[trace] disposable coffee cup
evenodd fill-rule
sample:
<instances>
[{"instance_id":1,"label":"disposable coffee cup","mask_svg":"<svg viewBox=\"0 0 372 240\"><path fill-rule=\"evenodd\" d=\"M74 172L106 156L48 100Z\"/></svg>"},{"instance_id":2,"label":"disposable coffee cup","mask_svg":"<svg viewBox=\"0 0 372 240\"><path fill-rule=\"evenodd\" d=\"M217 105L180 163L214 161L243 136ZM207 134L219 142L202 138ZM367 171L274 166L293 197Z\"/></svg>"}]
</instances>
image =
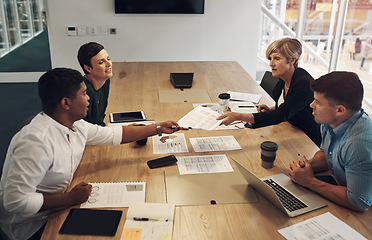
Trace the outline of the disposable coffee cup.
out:
<instances>
[{"instance_id":1,"label":"disposable coffee cup","mask_svg":"<svg viewBox=\"0 0 372 240\"><path fill-rule=\"evenodd\" d=\"M264 141L266 142L262 142L260 146L261 148L261 163L263 168L268 169L272 168L276 157L276 152L278 148L278 146L275 142L269 141Z\"/></svg>"},{"instance_id":2,"label":"disposable coffee cup","mask_svg":"<svg viewBox=\"0 0 372 240\"><path fill-rule=\"evenodd\" d=\"M221 93L221 95L220 93L218 97L219 99L219 104L222 112L223 111L227 111L229 108L230 94L228 93Z\"/></svg>"}]
</instances>

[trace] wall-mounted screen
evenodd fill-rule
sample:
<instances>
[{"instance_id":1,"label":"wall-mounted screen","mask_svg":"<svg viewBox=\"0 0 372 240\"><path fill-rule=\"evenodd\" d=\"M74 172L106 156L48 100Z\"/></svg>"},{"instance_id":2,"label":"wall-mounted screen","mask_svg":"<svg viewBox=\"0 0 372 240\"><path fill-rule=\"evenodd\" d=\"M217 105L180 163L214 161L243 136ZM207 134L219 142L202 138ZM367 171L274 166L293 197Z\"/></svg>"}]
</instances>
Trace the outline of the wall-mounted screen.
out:
<instances>
[{"instance_id":1,"label":"wall-mounted screen","mask_svg":"<svg viewBox=\"0 0 372 240\"><path fill-rule=\"evenodd\" d=\"M115 0L115 13L118 14L204 14L204 0Z\"/></svg>"}]
</instances>

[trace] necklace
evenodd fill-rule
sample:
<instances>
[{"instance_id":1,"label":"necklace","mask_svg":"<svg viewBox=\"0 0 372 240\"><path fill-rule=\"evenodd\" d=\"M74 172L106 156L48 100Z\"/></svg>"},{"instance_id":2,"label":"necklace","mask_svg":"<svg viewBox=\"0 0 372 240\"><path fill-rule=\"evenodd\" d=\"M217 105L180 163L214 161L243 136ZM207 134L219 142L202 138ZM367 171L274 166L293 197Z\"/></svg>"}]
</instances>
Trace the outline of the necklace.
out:
<instances>
[{"instance_id":1,"label":"necklace","mask_svg":"<svg viewBox=\"0 0 372 240\"><path fill-rule=\"evenodd\" d=\"M289 86L288 88L285 84L285 87L288 91L289 88Z\"/></svg>"}]
</instances>

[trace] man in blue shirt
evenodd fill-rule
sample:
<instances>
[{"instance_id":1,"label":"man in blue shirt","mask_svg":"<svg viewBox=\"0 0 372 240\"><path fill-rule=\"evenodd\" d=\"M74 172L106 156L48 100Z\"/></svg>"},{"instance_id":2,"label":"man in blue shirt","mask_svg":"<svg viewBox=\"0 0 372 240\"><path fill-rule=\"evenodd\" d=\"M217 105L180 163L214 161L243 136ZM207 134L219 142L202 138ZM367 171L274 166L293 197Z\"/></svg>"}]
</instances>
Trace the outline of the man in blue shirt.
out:
<instances>
[{"instance_id":1,"label":"man in blue shirt","mask_svg":"<svg viewBox=\"0 0 372 240\"><path fill-rule=\"evenodd\" d=\"M329 199L345 207L359 211L368 210L372 203L372 121L361 107L363 96L363 87L357 75L351 72L332 72L321 77L311 83L311 87L314 92L314 100L310 105L313 109L313 113L316 122L321 124L322 142L320 151L316 152L312 159L307 160L304 156L300 161L291 163L289 169L289 175L293 181L316 192ZM324 171L330 170L338 182L338 186L327 183L314 177L314 172Z\"/></svg>"}]
</instances>

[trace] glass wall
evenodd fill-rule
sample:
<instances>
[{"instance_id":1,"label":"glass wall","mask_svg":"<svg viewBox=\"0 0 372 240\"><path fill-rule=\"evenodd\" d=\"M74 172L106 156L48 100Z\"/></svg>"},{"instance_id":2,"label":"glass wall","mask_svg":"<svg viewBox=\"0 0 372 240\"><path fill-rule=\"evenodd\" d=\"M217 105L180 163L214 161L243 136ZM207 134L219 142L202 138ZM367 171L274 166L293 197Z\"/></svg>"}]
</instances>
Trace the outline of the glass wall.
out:
<instances>
[{"instance_id":1,"label":"glass wall","mask_svg":"<svg viewBox=\"0 0 372 240\"><path fill-rule=\"evenodd\" d=\"M32 21L32 27L34 34L36 34L41 31L43 30L42 12L41 11L39 2L36 0L30 0L30 9Z\"/></svg>"},{"instance_id":2,"label":"glass wall","mask_svg":"<svg viewBox=\"0 0 372 240\"><path fill-rule=\"evenodd\" d=\"M3 0L4 2L3 7L4 5L4 11L5 23L3 27L7 34L6 33L7 39L6 43L7 42L8 46L5 46L6 50L8 51L20 45L20 35L19 31L18 18L16 12L16 8L15 1L9 0Z\"/></svg>"},{"instance_id":3,"label":"glass wall","mask_svg":"<svg viewBox=\"0 0 372 240\"><path fill-rule=\"evenodd\" d=\"M21 34L22 42L25 42L31 38L32 38L32 31L31 20L29 4L27 1L23 1L17 0L17 7L18 13L19 23Z\"/></svg>"},{"instance_id":4,"label":"glass wall","mask_svg":"<svg viewBox=\"0 0 372 240\"><path fill-rule=\"evenodd\" d=\"M299 66L305 68L315 78L334 70L339 70L352 71L358 74L362 81L366 92L365 96L364 107L367 109L372 107L372 44L369 39L372 39L372 2L367 0L289 0L281 2L276 0L264 0L262 7L263 16L262 21L262 34L258 59L258 71L270 70L264 55L267 45L273 41L285 37L295 37L302 40L303 46L303 54ZM304 23L301 29L299 25L302 21ZM367 50L369 42L371 50ZM364 57L363 67L360 66ZM340 5L342 12L338 13ZM260 79L258 73L256 79ZM346 5L346 9L341 7ZM301 32L301 36L297 35ZM340 31L337 30L341 27Z\"/></svg>"},{"instance_id":5,"label":"glass wall","mask_svg":"<svg viewBox=\"0 0 372 240\"><path fill-rule=\"evenodd\" d=\"M0 0L0 57L4 56L11 51L25 43L43 31L42 18L39 1L37 0Z\"/></svg>"},{"instance_id":6,"label":"glass wall","mask_svg":"<svg viewBox=\"0 0 372 240\"><path fill-rule=\"evenodd\" d=\"M343 70L356 72L362 81L364 87L365 93L364 103L363 107L372 114L372 41L371 43L372 35L372 1L366 0L363 1L349 0L349 4L346 11L348 18L345 25L345 33L342 37L343 46L338 67L338 69Z\"/></svg>"},{"instance_id":7,"label":"glass wall","mask_svg":"<svg viewBox=\"0 0 372 240\"><path fill-rule=\"evenodd\" d=\"M4 27L5 23L5 14L3 6L3 4L1 4L0 7L0 57L6 50L6 46L8 45L6 41L7 41L7 37L6 32Z\"/></svg>"}]
</instances>

